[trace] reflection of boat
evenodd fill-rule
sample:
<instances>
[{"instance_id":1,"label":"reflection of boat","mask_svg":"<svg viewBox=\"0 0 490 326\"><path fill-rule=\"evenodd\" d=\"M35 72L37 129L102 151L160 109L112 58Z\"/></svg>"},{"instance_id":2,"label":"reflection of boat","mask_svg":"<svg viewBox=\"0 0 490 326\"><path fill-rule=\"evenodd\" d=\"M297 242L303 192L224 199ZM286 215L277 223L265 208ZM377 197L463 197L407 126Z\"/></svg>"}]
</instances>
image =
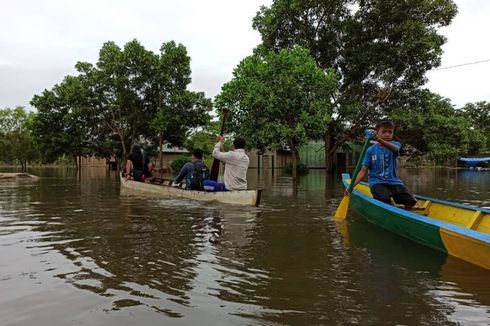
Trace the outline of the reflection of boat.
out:
<instances>
[{"instance_id":1,"label":"reflection of boat","mask_svg":"<svg viewBox=\"0 0 490 326\"><path fill-rule=\"evenodd\" d=\"M419 244L404 239L400 239L396 234L387 232L385 230L358 220L352 220L348 222L344 221L337 222L336 225L346 248L355 247L357 252L361 251L367 260L356 260L356 263L367 263L366 269L376 265L376 274L381 269L388 270L389 275L392 275L391 282L400 282L398 288L403 288L403 282L407 282L407 273L399 279L400 271L411 271L411 275L417 278L417 282L413 286L417 289L416 293L425 293L422 297L429 300L425 306L431 306L431 294L436 290L435 298L447 303L454 309L455 304L465 304L473 309L479 305L490 306L490 286L485 286L488 282L488 271L457 258L429 250L422 250ZM490 311L481 312L480 316L490 316ZM471 320L478 316L472 315Z\"/></svg>"},{"instance_id":2,"label":"reflection of boat","mask_svg":"<svg viewBox=\"0 0 490 326\"><path fill-rule=\"evenodd\" d=\"M187 199L210 202L215 201L231 204L258 206L260 204L261 196L261 189L253 190L221 191L223 192L211 192L188 190L183 189L180 187L173 187L170 180L162 180L162 184L156 184L132 181L121 176L121 189L125 194L146 195L166 198Z\"/></svg>"},{"instance_id":3,"label":"reflection of boat","mask_svg":"<svg viewBox=\"0 0 490 326\"><path fill-rule=\"evenodd\" d=\"M451 294L457 296L458 294L466 300L475 300L481 304L486 306L490 306L490 286L488 286L488 271L486 271L455 258L448 256L447 261L443 264L440 272L442 280L447 283L453 284L458 288L457 291L451 291ZM490 315L490 311L488 311L489 317Z\"/></svg>"},{"instance_id":4,"label":"reflection of boat","mask_svg":"<svg viewBox=\"0 0 490 326\"><path fill-rule=\"evenodd\" d=\"M484 268L490 269L490 210L416 195L418 203L411 212L373 199L368 184L359 184L351 194L352 206L370 222L405 237L434 249L444 252ZM346 186L351 182L349 174L343 174L343 181Z\"/></svg>"}]
</instances>

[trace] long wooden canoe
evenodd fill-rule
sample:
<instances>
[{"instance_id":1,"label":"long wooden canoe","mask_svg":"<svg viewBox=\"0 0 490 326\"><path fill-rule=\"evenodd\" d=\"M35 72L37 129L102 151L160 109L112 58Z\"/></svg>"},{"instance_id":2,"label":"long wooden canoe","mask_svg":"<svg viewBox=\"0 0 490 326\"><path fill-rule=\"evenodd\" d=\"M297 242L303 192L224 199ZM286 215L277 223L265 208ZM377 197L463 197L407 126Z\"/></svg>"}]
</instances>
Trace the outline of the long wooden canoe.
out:
<instances>
[{"instance_id":1,"label":"long wooden canoe","mask_svg":"<svg viewBox=\"0 0 490 326\"><path fill-rule=\"evenodd\" d=\"M230 191L212 192L188 190L182 188L182 185L174 187L171 180L160 180L162 183L156 183L140 182L128 180L121 175L121 190L123 194L130 195L142 195L158 197L172 199L186 199L210 202L215 201L223 203L242 205L259 206L261 199L261 189L251 190L240 190Z\"/></svg>"},{"instance_id":2,"label":"long wooden canoe","mask_svg":"<svg viewBox=\"0 0 490 326\"><path fill-rule=\"evenodd\" d=\"M368 184L360 183L351 194L351 205L365 218L370 222L402 236L434 249L459 258L486 269L490 269L490 209L446 201L423 196L417 196L417 205L410 211L378 201L373 199ZM343 174L342 178L346 188L351 181L349 174Z\"/></svg>"}]
</instances>

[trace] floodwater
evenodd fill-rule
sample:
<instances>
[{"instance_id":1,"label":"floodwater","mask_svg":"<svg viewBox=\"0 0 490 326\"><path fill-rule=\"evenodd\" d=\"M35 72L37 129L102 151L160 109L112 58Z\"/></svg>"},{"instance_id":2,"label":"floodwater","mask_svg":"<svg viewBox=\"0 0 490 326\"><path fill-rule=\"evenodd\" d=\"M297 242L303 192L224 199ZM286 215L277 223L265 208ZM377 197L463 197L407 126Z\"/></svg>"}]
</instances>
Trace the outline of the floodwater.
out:
<instances>
[{"instance_id":1,"label":"floodwater","mask_svg":"<svg viewBox=\"0 0 490 326\"><path fill-rule=\"evenodd\" d=\"M299 179L297 190L293 192L292 179L279 172L249 170L250 187L264 187L263 205L257 208L176 200L150 199L121 196L116 173L99 169L83 170L81 174L61 169L41 169L29 171L42 177L36 182L5 182L0 184L0 325L354 325L490 325L490 272L424 247L370 224L352 210L346 223L333 222L332 217L341 199L342 190L339 177L326 176L323 171L313 171ZM402 177L415 193L490 207L490 172L460 171L445 169L401 170Z\"/></svg>"}]
</instances>

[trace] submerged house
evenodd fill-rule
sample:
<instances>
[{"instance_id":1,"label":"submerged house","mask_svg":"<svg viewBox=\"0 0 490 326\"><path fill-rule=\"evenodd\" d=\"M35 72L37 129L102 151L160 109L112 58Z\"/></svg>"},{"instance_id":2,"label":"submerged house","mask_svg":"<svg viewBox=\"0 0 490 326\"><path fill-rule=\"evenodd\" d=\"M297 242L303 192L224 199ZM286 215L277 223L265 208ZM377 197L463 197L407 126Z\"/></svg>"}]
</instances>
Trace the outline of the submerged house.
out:
<instances>
[{"instance_id":1,"label":"submerged house","mask_svg":"<svg viewBox=\"0 0 490 326\"><path fill-rule=\"evenodd\" d=\"M246 151L250 158L250 168L267 169L282 169L291 162L290 151L288 150L266 151L261 154L257 154L257 151ZM308 144L300 148L299 152L300 158L300 162L306 165L307 168L312 169L325 169L325 162L324 141L310 141ZM345 146L338 149L334 155L333 159L335 168L340 171L343 171L354 168L359 157L362 145L354 143L350 143Z\"/></svg>"}]
</instances>

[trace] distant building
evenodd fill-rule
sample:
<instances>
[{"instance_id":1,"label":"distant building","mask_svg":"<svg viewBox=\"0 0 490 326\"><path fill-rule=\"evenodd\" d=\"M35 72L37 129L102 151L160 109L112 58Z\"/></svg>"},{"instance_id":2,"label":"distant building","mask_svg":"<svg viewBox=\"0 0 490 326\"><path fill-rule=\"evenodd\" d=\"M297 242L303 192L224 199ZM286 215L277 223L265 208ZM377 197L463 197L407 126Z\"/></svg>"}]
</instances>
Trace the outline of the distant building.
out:
<instances>
[{"instance_id":1,"label":"distant building","mask_svg":"<svg viewBox=\"0 0 490 326\"><path fill-rule=\"evenodd\" d=\"M291 160L290 153L288 150L266 151L262 154L258 155L256 150L251 150L246 152L249 157L250 161L249 168L266 169L281 169L285 167Z\"/></svg>"},{"instance_id":2,"label":"distant building","mask_svg":"<svg viewBox=\"0 0 490 326\"><path fill-rule=\"evenodd\" d=\"M247 152L250 158L250 168L269 169L281 169L291 162L290 150L267 151L260 155L258 155L256 150L252 150ZM308 144L300 148L299 152L300 158L300 162L304 164L311 169L325 169L325 159L324 142L316 141L310 141ZM335 168L341 171L348 169L353 169L359 157L362 145L349 143L347 145L338 149L334 155L333 159Z\"/></svg>"},{"instance_id":3,"label":"distant building","mask_svg":"<svg viewBox=\"0 0 490 326\"><path fill-rule=\"evenodd\" d=\"M179 147L171 147L167 144L164 144L162 150L162 155L163 163L161 167L160 166L159 157L152 158L156 164L158 169L162 168L165 170L169 171L171 163L177 158L182 155L190 155L190 153L187 149Z\"/></svg>"}]
</instances>

